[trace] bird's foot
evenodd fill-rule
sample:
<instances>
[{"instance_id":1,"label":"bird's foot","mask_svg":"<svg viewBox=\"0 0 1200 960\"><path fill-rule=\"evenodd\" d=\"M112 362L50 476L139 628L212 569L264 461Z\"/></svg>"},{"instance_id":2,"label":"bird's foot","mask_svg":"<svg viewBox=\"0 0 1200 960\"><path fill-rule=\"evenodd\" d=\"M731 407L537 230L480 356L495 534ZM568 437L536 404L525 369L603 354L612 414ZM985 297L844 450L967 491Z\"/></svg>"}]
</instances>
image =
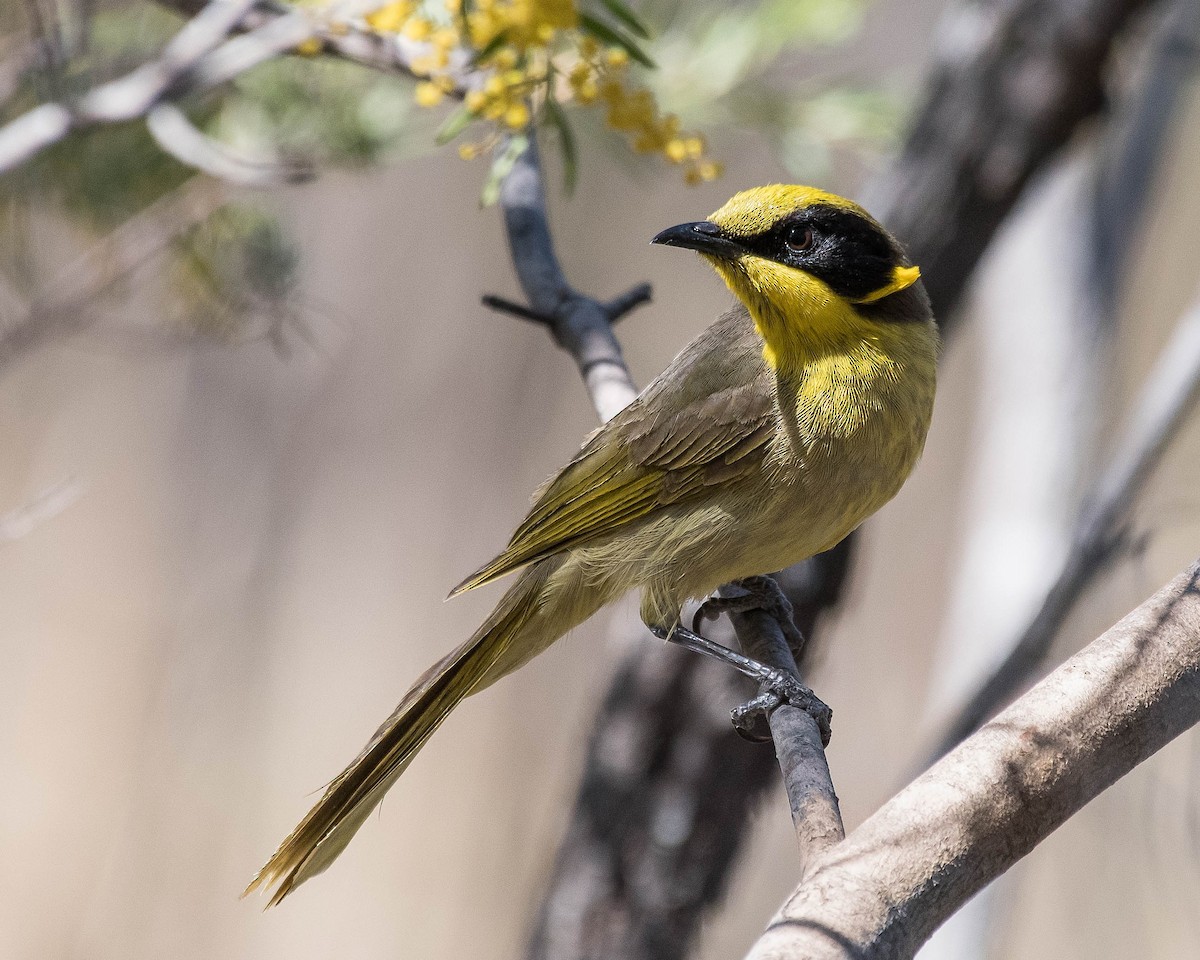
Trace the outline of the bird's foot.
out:
<instances>
[{"instance_id":1,"label":"bird's foot","mask_svg":"<svg viewBox=\"0 0 1200 960\"><path fill-rule=\"evenodd\" d=\"M651 627L652 632L659 638L726 663L760 683L761 691L755 698L731 711L731 719L736 730L746 739L756 742L770 741L769 718L771 713L785 702L809 713L818 724L823 746L827 746L830 740L832 711L794 676L709 640L698 633L678 624L669 631L659 627Z\"/></svg>"},{"instance_id":2,"label":"bird's foot","mask_svg":"<svg viewBox=\"0 0 1200 960\"><path fill-rule=\"evenodd\" d=\"M809 713L817 724L823 747L827 747L831 739L832 710L815 695L812 690L793 677L782 673L782 687L764 682L762 690L757 696L731 710L731 721L736 731L745 739L752 742L768 742L772 740L769 722L771 714L785 703Z\"/></svg>"},{"instance_id":3,"label":"bird's foot","mask_svg":"<svg viewBox=\"0 0 1200 960\"><path fill-rule=\"evenodd\" d=\"M721 614L760 610L764 610L776 619L794 655L798 657L806 639L794 623L792 605L773 576L754 576L735 581L730 585L742 591L737 594L726 594L710 597L702 603L693 616L691 630L700 634L704 621L717 619Z\"/></svg>"}]
</instances>

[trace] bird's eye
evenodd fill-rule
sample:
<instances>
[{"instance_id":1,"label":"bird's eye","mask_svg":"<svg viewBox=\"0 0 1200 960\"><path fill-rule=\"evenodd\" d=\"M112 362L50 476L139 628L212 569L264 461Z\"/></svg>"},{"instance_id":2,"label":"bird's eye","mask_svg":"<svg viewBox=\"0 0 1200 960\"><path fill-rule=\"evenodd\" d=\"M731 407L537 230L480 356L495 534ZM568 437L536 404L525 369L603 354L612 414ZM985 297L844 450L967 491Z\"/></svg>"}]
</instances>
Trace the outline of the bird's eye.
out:
<instances>
[{"instance_id":1,"label":"bird's eye","mask_svg":"<svg viewBox=\"0 0 1200 960\"><path fill-rule=\"evenodd\" d=\"M802 253L811 249L814 242L814 236L811 227L800 225L793 225L788 230L785 236L785 244L791 252Z\"/></svg>"}]
</instances>

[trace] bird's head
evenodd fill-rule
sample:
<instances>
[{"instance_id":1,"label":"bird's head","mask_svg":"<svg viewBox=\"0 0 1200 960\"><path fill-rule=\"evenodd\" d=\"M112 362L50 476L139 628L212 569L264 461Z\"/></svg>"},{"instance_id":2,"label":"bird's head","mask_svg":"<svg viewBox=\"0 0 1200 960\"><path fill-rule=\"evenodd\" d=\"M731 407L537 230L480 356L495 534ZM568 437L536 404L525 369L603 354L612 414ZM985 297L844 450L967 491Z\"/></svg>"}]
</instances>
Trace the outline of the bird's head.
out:
<instances>
[{"instance_id":1,"label":"bird's head","mask_svg":"<svg viewBox=\"0 0 1200 960\"><path fill-rule=\"evenodd\" d=\"M928 301L919 283L920 270L909 263L900 244L856 203L806 185L772 185L740 192L704 221L677 225L658 234L651 242L696 250L707 258L737 297L748 307L766 343L766 356L773 364L805 343L839 338L865 323L927 321L930 316Z\"/></svg>"}]
</instances>

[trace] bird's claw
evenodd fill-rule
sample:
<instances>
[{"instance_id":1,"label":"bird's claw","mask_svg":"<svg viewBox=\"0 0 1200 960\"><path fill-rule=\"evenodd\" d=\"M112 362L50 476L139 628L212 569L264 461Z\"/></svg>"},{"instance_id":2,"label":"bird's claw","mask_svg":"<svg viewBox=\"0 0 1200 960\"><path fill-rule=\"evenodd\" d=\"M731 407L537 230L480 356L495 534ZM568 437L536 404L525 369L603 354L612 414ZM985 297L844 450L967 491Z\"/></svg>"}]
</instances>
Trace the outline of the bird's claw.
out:
<instances>
[{"instance_id":1,"label":"bird's claw","mask_svg":"<svg viewBox=\"0 0 1200 960\"><path fill-rule=\"evenodd\" d=\"M733 596L712 596L705 600L693 614L691 628L693 632L700 633L704 621L718 619L722 614L761 609L771 614L778 623L790 647L797 657L806 640L794 622L792 605L772 576L754 576L735 581L735 585L744 592Z\"/></svg>"},{"instance_id":2,"label":"bird's claw","mask_svg":"<svg viewBox=\"0 0 1200 960\"><path fill-rule=\"evenodd\" d=\"M823 747L827 747L831 739L832 710L825 704L807 687L794 678L780 671L771 671L771 675L765 678L760 693L753 699L731 710L731 721L739 735L752 742L766 742L772 739L769 723L771 714L781 705L788 704L809 713L817 724Z\"/></svg>"}]
</instances>

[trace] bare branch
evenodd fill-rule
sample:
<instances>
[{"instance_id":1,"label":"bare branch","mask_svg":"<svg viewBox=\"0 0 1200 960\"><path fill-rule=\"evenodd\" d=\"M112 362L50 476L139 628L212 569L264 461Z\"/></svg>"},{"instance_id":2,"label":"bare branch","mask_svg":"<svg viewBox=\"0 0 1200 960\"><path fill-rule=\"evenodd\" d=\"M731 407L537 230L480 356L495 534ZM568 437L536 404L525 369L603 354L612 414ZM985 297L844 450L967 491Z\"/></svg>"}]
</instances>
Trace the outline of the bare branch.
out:
<instances>
[{"instance_id":1,"label":"bare branch","mask_svg":"<svg viewBox=\"0 0 1200 960\"><path fill-rule=\"evenodd\" d=\"M56 103L47 103L34 108L0 128L0 173L6 172L27 161L41 151L64 138L72 128L73 118L70 109Z\"/></svg>"},{"instance_id":2,"label":"bare branch","mask_svg":"<svg viewBox=\"0 0 1200 960\"><path fill-rule=\"evenodd\" d=\"M932 757L939 757L968 735L1036 674L1061 626L1086 588L1114 557L1122 541L1123 525L1141 490L1173 438L1200 398L1200 297L1185 314L1146 379L1128 427L1109 466L1096 485L1079 520L1072 545L1059 574L1039 610L1009 655L973 696L950 725Z\"/></svg>"},{"instance_id":3,"label":"bare branch","mask_svg":"<svg viewBox=\"0 0 1200 960\"><path fill-rule=\"evenodd\" d=\"M399 35L382 34L372 29L365 21L338 18L335 25L312 21L310 37L320 43L322 53L387 73L400 73L415 77L422 76L414 72L412 64L415 59L430 52L430 45ZM241 29L253 30L290 13L287 5L265 0L242 21ZM449 94L459 98L479 79L469 71L469 54L461 50L452 53L449 74L460 78ZM187 16L194 16L203 6L203 0L156 0L160 5Z\"/></svg>"},{"instance_id":4,"label":"bare branch","mask_svg":"<svg viewBox=\"0 0 1200 960\"><path fill-rule=\"evenodd\" d=\"M213 0L193 20L189 21L167 45L160 57L139 67L123 77L100 86L83 96L74 111L78 125L120 122L143 116L157 103L176 88L192 87L183 81L207 57L220 46L254 4L255 0Z\"/></svg>"},{"instance_id":5,"label":"bare branch","mask_svg":"<svg viewBox=\"0 0 1200 960\"><path fill-rule=\"evenodd\" d=\"M1171 0L1159 29L1148 49L1143 80L1122 109L1119 135L1108 139L1114 146L1100 171L1090 212L1091 228L1088 236L1089 306L1098 325L1106 325L1115 311L1127 264L1129 239L1137 232L1150 199L1159 166L1170 136L1181 98L1190 87L1200 55L1200 6L1190 0Z\"/></svg>"},{"instance_id":6,"label":"bare branch","mask_svg":"<svg viewBox=\"0 0 1200 960\"><path fill-rule=\"evenodd\" d=\"M648 284L644 283L636 286L607 302L603 306L610 323L615 323L638 307L650 302L652 298L652 287Z\"/></svg>"},{"instance_id":7,"label":"bare branch","mask_svg":"<svg viewBox=\"0 0 1200 960\"><path fill-rule=\"evenodd\" d=\"M43 523L63 512L86 492L87 484L75 477L66 477L43 490L30 501L22 506L0 515L0 543L19 539L26 536Z\"/></svg>"},{"instance_id":8,"label":"bare branch","mask_svg":"<svg viewBox=\"0 0 1200 960\"><path fill-rule=\"evenodd\" d=\"M299 164L278 164L243 156L227 146L209 137L195 126L181 109L169 103L161 103L149 111L146 120L147 129L159 147L182 163L209 175L242 187L263 188L306 182L313 178L314 172L311 166Z\"/></svg>"},{"instance_id":9,"label":"bare branch","mask_svg":"<svg viewBox=\"0 0 1200 960\"><path fill-rule=\"evenodd\" d=\"M1200 719L1200 564L1195 564L1118 623L892 799L813 866L748 955L750 960L893 960L912 957L933 930L980 889L1019 860L1085 804Z\"/></svg>"},{"instance_id":10,"label":"bare branch","mask_svg":"<svg viewBox=\"0 0 1200 960\"><path fill-rule=\"evenodd\" d=\"M10 51L6 51L6 56L0 63L0 107L4 106L18 91L27 73L36 65L44 61L43 45L37 41L31 40Z\"/></svg>"},{"instance_id":11,"label":"bare branch","mask_svg":"<svg viewBox=\"0 0 1200 960\"><path fill-rule=\"evenodd\" d=\"M73 103L44 103L0 128L0 174L9 171L67 135L72 130L107 123L125 122L144 116L158 103L215 87L265 61L291 49L311 36L314 28L307 17L297 12L271 19L253 31L228 41L224 38L243 18L254 0L214 0L194 20L189 22L166 48L161 57L120 78L93 89Z\"/></svg>"},{"instance_id":12,"label":"bare branch","mask_svg":"<svg viewBox=\"0 0 1200 960\"><path fill-rule=\"evenodd\" d=\"M522 152L501 185L500 195L513 263L522 288L531 305L532 319L550 318L555 341L575 359L589 395L601 420L606 422L636 397L637 392L612 329L605 305L574 290L567 281L554 250L547 219L545 194L535 140L531 133L528 147Z\"/></svg>"},{"instance_id":13,"label":"bare branch","mask_svg":"<svg viewBox=\"0 0 1200 960\"><path fill-rule=\"evenodd\" d=\"M802 868L845 837L838 799L831 779L818 723L809 712L785 703L771 713L769 719L770 730L788 799L799 848ZM778 621L763 609L729 613L743 653L799 679L800 674L792 651Z\"/></svg>"}]
</instances>

